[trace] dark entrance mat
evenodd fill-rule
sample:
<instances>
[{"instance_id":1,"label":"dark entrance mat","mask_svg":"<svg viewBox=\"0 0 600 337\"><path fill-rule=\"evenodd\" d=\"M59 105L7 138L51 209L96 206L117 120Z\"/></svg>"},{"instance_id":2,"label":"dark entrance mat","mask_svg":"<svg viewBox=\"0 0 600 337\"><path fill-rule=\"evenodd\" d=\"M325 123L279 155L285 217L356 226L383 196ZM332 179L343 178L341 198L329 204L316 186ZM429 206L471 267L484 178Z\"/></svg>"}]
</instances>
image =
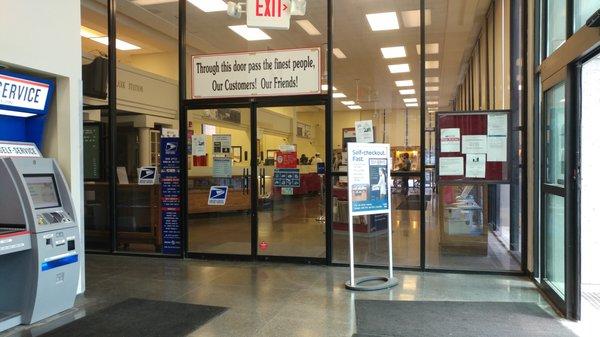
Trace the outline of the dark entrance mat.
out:
<instances>
[{"instance_id":1,"label":"dark entrance mat","mask_svg":"<svg viewBox=\"0 0 600 337\"><path fill-rule=\"evenodd\" d=\"M572 337L577 336L561 324L558 320L543 310L536 303L512 302L470 302L400 301L355 300L357 332L356 336L373 336L432 337L449 336L472 337L501 337L533 336Z\"/></svg>"},{"instance_id":2,"label":"dark entrance mat","mask_svg":"<svg viewBox=\"0 0 600 337\"><path fill-rule=\"evenodd\" d=\"M108 307L90 315L67 324L47 333L41 336L49 337L53 336L70 337L91 337L120 336L127 337L142 336L146 337L155 336L186 336L213 318L224 312L227 308L182 303L132 298Z\"/></svg>"}]
</instances>

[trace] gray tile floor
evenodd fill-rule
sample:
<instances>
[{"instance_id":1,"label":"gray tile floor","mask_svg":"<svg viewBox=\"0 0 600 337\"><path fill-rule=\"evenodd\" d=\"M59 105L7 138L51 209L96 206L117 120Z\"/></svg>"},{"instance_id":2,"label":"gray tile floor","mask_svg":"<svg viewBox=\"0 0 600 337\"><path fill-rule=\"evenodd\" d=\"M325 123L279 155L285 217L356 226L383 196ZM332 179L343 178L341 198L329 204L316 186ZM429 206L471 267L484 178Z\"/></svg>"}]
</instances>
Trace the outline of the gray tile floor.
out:
<instances>
[{"instance_id":1,"label":"gray tile floor","mask_svg":"<svg viewBox=\"0 0 600 337\"><path fill-rule=\"evenodd\" d=\"M349 276L348 268L256 262L228 262L94 255L87 255L87 292L77 297L76 308L29 327L19 327L7 332L6 336L36 336L55 327L88 314L129 297L168 300L229 307L228 311L195 331L191 336L351 336L355 330L355 318L353 300L358 299L489 301L533 301L551 313L551 309L532 283L521 277L408 272L402 271L395 272L401 283L391 290L364 293L348 291L342 286ZM357 269L357 276L385 273L378 269Z\"/></svg>"}]
</instances>

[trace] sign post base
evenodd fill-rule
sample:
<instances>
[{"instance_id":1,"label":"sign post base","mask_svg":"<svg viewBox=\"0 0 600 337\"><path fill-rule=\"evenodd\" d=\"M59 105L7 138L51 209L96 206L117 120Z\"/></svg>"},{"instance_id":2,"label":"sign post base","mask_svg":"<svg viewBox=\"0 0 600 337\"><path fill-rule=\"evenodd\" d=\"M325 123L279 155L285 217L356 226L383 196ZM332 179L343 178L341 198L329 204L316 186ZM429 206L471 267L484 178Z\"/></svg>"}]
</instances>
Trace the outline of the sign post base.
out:
<instances>
[{"instance_id":1,"label":"sign post base","mask_svg":"<svg viewBox=\"0 0 600 337\"><path fill-rule=\"evenodd\" d=\"M353 286L350 281L345 282L345 287L350 290L363 291L371 291L387 289L392 288L399 284L398 279L394 277L378 276L366 276L364 277L356 278ZM369 282L371 281L383 281L383 283L379 283L370 285L360 285L363 283Z\"/></svg>"}]
</instances>

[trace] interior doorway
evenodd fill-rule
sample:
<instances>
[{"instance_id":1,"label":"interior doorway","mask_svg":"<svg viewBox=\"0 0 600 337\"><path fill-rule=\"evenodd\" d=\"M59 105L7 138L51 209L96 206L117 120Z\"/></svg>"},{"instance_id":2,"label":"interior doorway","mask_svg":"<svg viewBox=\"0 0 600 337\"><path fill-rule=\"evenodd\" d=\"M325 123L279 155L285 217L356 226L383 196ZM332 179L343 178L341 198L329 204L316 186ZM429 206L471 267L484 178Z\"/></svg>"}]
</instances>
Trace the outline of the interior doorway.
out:
<instances>
[{"instance_id":1,"label":"interior doorway","mask_svg":"<svg viewBox=\"0 0 600 337\"><path fill-rule=\"evenodd\" d=\"M186 109L188 124L188 186L187 197L188 211L187 232L189 253L193 256L215 256L252 259L278 259L289 260L298 259L325 262L327 253L326 236L325 169L326 147L326 113L325 102L305 100L299 102L278 100L275 104L268 100L234 104L221 103L194 106ZM227 195L224 204L211 203L211 188L227 187Z\"/></svg>"}]
</instances>

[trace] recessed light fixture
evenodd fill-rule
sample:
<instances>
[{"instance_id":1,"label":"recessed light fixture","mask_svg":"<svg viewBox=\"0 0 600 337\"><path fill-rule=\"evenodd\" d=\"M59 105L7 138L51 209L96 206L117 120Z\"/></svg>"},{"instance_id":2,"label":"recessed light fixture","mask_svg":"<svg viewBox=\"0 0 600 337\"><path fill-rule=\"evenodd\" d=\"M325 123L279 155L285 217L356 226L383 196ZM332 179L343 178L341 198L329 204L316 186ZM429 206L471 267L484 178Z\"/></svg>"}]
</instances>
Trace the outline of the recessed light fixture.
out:
<instances>
[{"instance_id":1,"label":"recessed light fixture","mask_svg":"<svg viewBox=\"0 0 600 337\"><path fill-rule=\"evenodd\" d=\"M224 1L220 0L187 0L187 1L201 10L208 13L213 12L223 11L227 11L228 6L227 5Z\"/></svg>"},{"instance_id":2,"label":"recessed light fixture","mask_svg":"<svg viewBox=\"0 0 600 337\"><path fill-rule=\"evenodd\" d=\"M439 44L437 43L428 43L430 44L425 44L425 53L428 54L438 54L439 52ZM417 52L420 56L421 50L421 45L419 44L416 45Z\"/></svg>"},{"instance_id":3,"label":"recessed light fixture","mask_svg":"<svg viewBox=\"0 0 600 337\"><path fill-rule=\"evenodd\" d=\"M403 99L404 102L407 103L417 103L417 98L407 98Z\"/></svg>"},{"instance_id":4,"label":"recessed light fixture","mask_svg":"<svg viewBox=\"0 0 600 337\"><path fill-rule=\"evenodd\" d=\"M388 65L388 66L390 73L394 74L395 73L405 73L410 72L410 69L409 64L395 64L391 65Z\"/></svg>"},{"instance_id":5,"label":"recessed light fixture","mask_svg":"<svg viewBox=\"0 0 600 337\"><path fill-rule=\"evenodd\" d=\"M439 87L437 86L426 86L425 89L426 92L437 91L439 91Z\"/></svg>"},{"instance_id":6,"label":"recessed light fixture","mask_svg":"<svg viewBox=\"0 0 600 337\"><path fill-rule=\"evenodd\" d=\"M328 89L328 85L326 84L322 84L321 87L322 91L327 91ZM333 91L335 91L338 89L334 86L332 86Z\"/></svg>"},{"instance_id":7,"label":"recessed light fixture","mask_svg":"<svg viewBox=\"0 0 600 337\"><path fill-rule=\"evenodd\" d=\"M346 98L346 95L340 92L333 93L333 98Z\"/></svg>"},{"instance_id":8,"label":"recessed light fixture","mask_svg":"<svg viewBox=\"0 0 600 337\"><path fill-rule=\"evenodd\" d=\"M415 89L403 89L398 91L401 93L399 94L404 95L414 95L415 93Z\"/></svg>"},{"instance_id":9,"label":"recessed light fixture","mask_svg":"<svg viewBox=\"0 0 600 337\"><path fill-rule=\"evenodd\" d=\"M363 109L362 108L360 105L351 105L347 107L350 109L353 110Z\"/></svg>"},{"instance_id":10,"label":"recessed light fixture","mask_svg":"<svg viewBox=\"0 0 600 337\"><path fill-rule=\"evenodd\" d=\"M420 27L420 10L412 10L410 11L401 11L401 15L404 27L411 28ZM431 10L427 9L425 11L425 25L428 26L431 24Z\"/></svg>"},{"instance_id":11,"label":"recessed light fixture","mask_svg":"<svg viewBox=\"0 0 600 337\"><path fill-rule=\"evenodd\" d=\"M398 80L400 81L395 81L396 86L399 87L409 87L414 85L414 84L412 80Z\"/></svg>"},{"instance_id":12,"label":"recessed light fixture","mask_svg":"<svg viewBox=\"0 0 600 337\"><path fill-rule=\"evenodd\" d=\"M142 48L138 46L124 41L119 39L116 39L116 49L124 51L135 50L141 49ZM107 36L103 36L105 37L93 37L89 39L105 45L109 45L109 40Z\"/></svg>"},{"instance_id":13,"label":"recessed light fixture","mask_svg":"<svg viewBox=\"0 0 600 337\"><path fill-rule=\"evenodd\" d=\"M399 24L396 12L384 12L381 13L366 14L367 19L372 31L399 30Z\"/></svg>"},{"instance_id":14,"label":"recessed light fixture","mask_svg":"<svg viewBox=\"0 0 600 337\"><path fill-rule=\"evenodd\" d=\"M244 25L236 25L232 26L227 27L248 41L270 40L272 38L264 32L258 28L251 28Z\"/></svg>"},{"instance_id":15,"label":"recessed light fixture","mask_svg":"<svg viewBox=\"0 0 600 337\"><path fill-rule=\"evenodd\" d=\"M404 46L397 46L393 47L387 47L381 48L381 50L382 54L385 59L397 58L406 57L406 51Z\"/></svg>"},{"instance_id":16,"label":"recessed light fixture","mask_svg":"<svg viewBox=\"0 0 600 337\"><path fill-rule=\"evenodd\" d=\"M80 29L80 36L86 38L94 38L99 37L106 36L106 35L94 30L84 26L81 26Z\"/></svg>"},{"instance_id":17,"label":"recessed light fixture","mask_svg":"<svg viewBox=\"0 0 600 337\"><path fill-rule=\"evenodd\" d=\"M408 107L418 107L418 103L405 103L405 106Z\"/></svg>"},{"instance_id":18,"label":"recessed light fixture","mask_svg":"<svg viewBox=\"0 0 600 337\"><path fill-rule=\"evenodd\" d=\"M308 34L312 36L314 36L321 35L320 31L308 20L304 19L302 20L297 20L296 23Z\"/></svg>"},{"instance_id":19,"label":"recessed light fixture","mask_svg":"<svg viewBox=\"0 0 600 337\"><path fill-rule=\"evenodd\" d=\"M356 104L355 101L341 101L342 104L347 105L354 105Z\"/></svg>"},{"instance_id":20,"label":"recessed light fixture","mask_svg":"<svg viewBox=\"0 0 600 337\"><path fill-rule=\"evenodd\" d=\"M332 51L333 54L339 59L344 59L348 57L338 48L334 48Z\"/></svg>"},{"instance_id":21,"label":"recessed light fixture","mask_svg":"<svg viewBox=\"0 0 600 337\"><path fill-rule=\"evenodd\" d=\"M425 68L428 69L438 69L439 67L439 61L425 61Z\"/></svg>"},{"instance_id":22,"label":"recessed light fixture","mask_svg":"<svg viewBox=\"0 0 600 337\"><path fill-rule=\"evenodd\" d=\"M426 77L425 79L425 83L439 83L439 77L435 76L437 77Z\"/></svg>"}]
</instances>

